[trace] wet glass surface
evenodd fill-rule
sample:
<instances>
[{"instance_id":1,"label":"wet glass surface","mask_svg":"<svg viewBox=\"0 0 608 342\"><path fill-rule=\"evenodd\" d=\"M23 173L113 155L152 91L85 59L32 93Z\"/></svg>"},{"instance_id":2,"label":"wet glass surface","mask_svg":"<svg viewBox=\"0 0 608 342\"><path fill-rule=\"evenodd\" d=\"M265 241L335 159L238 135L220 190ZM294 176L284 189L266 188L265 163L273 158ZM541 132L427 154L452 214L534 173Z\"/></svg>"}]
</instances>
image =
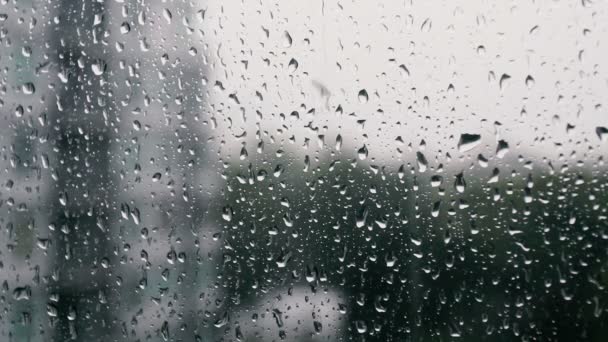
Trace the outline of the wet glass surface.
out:
<instances>
[{"instance_id":1,"label":"wet glass surface","mask_svg":"<svg viewBox=\"0 0 608 342\"><path fill-rule=\"evenodd\" d=\"M608 166L607 62L608 4L601 1L276 1L76 1L0 0L0 341L605 341L608 330Z\"/></svg>"}]
</instances>

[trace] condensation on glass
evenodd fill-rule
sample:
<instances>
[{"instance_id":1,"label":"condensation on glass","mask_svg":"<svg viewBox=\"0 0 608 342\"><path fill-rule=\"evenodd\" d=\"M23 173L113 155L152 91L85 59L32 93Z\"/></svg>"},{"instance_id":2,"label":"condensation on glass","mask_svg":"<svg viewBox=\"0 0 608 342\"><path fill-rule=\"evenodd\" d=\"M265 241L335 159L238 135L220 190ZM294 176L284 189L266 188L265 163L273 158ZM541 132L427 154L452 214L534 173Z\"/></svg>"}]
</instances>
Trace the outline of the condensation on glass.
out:
<instances>
[{"instance_id":1,"label":"condensation on glass","mask_svg":"<svg viewBox=\"0 0 608 342\"><path fill-rule=\"evenodd\" d=\"M604 1L418 1L290 1L0 0L0 341L269 341L604 341L608 332L608 166L607 62L608 6Z\"/></svg>"}]
</instances>

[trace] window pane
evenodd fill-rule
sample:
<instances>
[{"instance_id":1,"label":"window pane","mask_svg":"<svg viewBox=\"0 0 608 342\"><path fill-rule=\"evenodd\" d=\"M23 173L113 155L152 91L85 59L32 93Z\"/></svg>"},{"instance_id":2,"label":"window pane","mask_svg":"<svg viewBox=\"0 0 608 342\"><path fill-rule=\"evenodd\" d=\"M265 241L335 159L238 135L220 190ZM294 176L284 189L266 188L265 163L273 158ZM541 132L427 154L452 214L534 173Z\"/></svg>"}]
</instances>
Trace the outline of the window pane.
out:
<instances>
[{"instance_id":1,"label":"window pane","mask_svg":"<svg viewBox=\"0 0 608 342\"><path fill-rule=\"evenodd\" d=\"M608 169L605 163L608 140L606 49L608 5L600 1L305 1L161 1L1 0L0 5L0 341L453 341L605 341L608 297Z\"/></svg>"}]
</instances>

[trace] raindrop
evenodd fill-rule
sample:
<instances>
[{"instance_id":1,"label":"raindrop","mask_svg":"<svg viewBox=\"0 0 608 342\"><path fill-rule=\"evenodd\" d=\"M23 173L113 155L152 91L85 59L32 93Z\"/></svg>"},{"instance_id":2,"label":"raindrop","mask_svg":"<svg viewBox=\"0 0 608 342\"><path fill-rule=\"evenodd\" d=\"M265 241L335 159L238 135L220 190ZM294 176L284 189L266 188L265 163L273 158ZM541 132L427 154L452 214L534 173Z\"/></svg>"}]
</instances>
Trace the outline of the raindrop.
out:
<instances>
[{"instance_id":1,"label":"raindrop","mask_svg":"<svg viewBox=\"0 0 608 342\"><path fill-rule=\"evenodd\" d=\"M364 206L360 208L361 209L357 212L356 219L356 227L359 228L364 227L366 224L366 222L368 214L368 210L367 206Z\"/></svg>"},{"instance_id":2,"label":"raindrop","mask_svg":"<svg viewBox=\"0 0 608 342\"><path fill-rule=\"evenodd\" d=\"M229 222L232 220L233 213L233 209L231 207L227 206L223 208L222 218L226 221Z\"/></svg>"},{"instance_id":3,"label":"raindrop","mask_svg":"<svg viewBox=\"0 0 608 342\"><path fill-rule=\"evenodd\" d=\"M608 140L608 128L601 126L597 126L595 132L596 130L596 134L602 143Z\"/></svg>"},{"instance_id":4,"label":"raindrop","mask_svg":"<svg viewBox=\"0 0 608 342\"><path fill-rule=\"evenodd\" d=\"M410 72L408 68L403 64L402 63L399 67L399 70L401 74L404 78L410 76Z\"/></svg>"},{"instance_id":5,"label":"raindrop","mask_svg":"<svg viewBox=\"0 0 608 342\"><path fill-rule=\"evenodd\" d=\"M59 195L59 201L62 206L67 206L68 200L68 196L66 192L60 192Z\"/></svg>"},{"instance_id":6,"label":"raindrop","mask_svg":"<svg viewBox=\"0 0 608 342\"><path fill-rule=\"evenodd\" d=\"M169 25L171 23L172 19L172 14L170 10L166 8L164 9L163 10L163 16Z\"/></svg>"},{"instance_id":7,"label":"raindrop","mask_svg":"<svg viewBox=\"0 0 608 342\"><path fill-rule=\"evenodd\" d=\"M366 146L367 145L363 145L358 151L358 156L360 160L365 160L367 158L368 154L368 150Z\"/></svg>"},{"instance_id":8,"label":"raindrop","mask_svg":"<svg viewBox=\"0 0 608 342\"><path fill-rule=\"evenodd\" d=\"M313 323L314 329L316 334L321 334L323 329L322 323L318 321L314 321Z\"/></svg>"},{"instance_id":9,"label":"raindrop","mask_svg":"<svg viewBox=\"0 0 608 342\"><path fill-rule=\"evenodd\" d=\"M416 153L418 169L420 173L424 173L426 171L428 164L427 160L423 153L419 152Z\"/></svg>"},{"instance_id":10,"label":"raindrop","mask_svg":"<svg viewBox=\"0 0 608 342\"><path fill-rule=\"evenodd\" d=\"M169 339L169 331L168 322L166 321L164 321L161 327L161 334L164 341L168 341Z\"/></svg>"},{"instance_id":11,"label":"raindrop","mask_svg":"<svg viewBox=\"0 0 608 342\"><path fill-rule=\"evenodd\" d=\"M293 57L289 62L288 67L288 71L291 73L295 72L298 68L299 65L297 61Z\"/></svg>"},{"instance_id":12,"label":"raindrop","mask_svg":"<svg viewBox=\"0 0 608 342\"><path fill-rule=\"evenodd\" d=\"M532 88L534 86L535 82L534 78L530 75L528 75L525 80L525 83L528 88Z\"/></svg>"},{"instance_id":13,"label":"raindrop","mask_svg":"<svg viewBox=\"0 0 608 342\"><path fill-rule=\"evenodd\" d=\"M24 46L22 49L22 55L25 57L30 57L32 55L32 51L31 47L27 46Z\"/></svg>"},{"instance_id":14,"label":"raindrop","mask_svg":"<svg viewBox=\"0 0 608 342\"><path fill-rule=\"evenodd\" d=\"M290 32L285 31L283 37L283 46L286 48L291 47L293 41L291 35L288 33Z\"/></svg>"},{"instance_id":15,"label":"raindrop","mask_svg":"<svg viewBox=\"0 0 608 342\"><path fill-rule=\"evenodd\" d=\"M367 91L364 89L363 89L359 91L358 95L358 99L361 104L364 104L368 102L369 98Z\"/></svg>"},{"instance_id":16,"label":"raindrop","mask_svg":"<svg viewBox=\"0 0 608 342\"><path fill-rule=\"evenodd\" d=\"M507 86L509 79L510 81L511 76L507 74L502 74L499 81L499 86L500 90L504 90Z\"/></svg>"},{"instance_id":17,"label":"raindrop","mask_svg":"<svg viewBox=\"0 0 608 342\"><path fill-rule=\"evenodd\" d=\"M363 334L367 332L367 326L365 322L361 320L357 320L355 323L356 329L358 333Z\"/></svg>"},{"instance_id":18,"label":"raindrop","mask_svg":"<svg viewBox=\"0 0 608 342\"><path fill-rule=\"evenodd\" d=\"M121 25L120 30L121 34L126 34L130 32L131 28L129 24L130 23L124 22Z\"/></svg>"},{"instance_id":19,"label":"raindrop","mask_svg":"<svg viewBox=\"0 0 608 342\"><path fill-rule=\"evenodd\" d=\"M13 291L13 298L18 301L25 300L29 300L32 294L31 288L28 286L24 286L26 287L16 287Z\"/></svg>"},{"instance_id":20,"label":"raindrop","mask_svg":"<svg viewBox=\"0 0 608 342\"><path fill-rule=\"evenodd\" d=\"M475 134L461 134L460 138L457 145L459 152L463 153L469 151L473 149L479 145L481 141L481 135Z\"/></svg>"},{"instance_id":21,"label":"raindrop","mask_svg":"<svg viewBox=\"0 0 608 342\"><path fill-rule=\"evenodd\" d=\"M435 175L431 177L431 186L434 187L438 187L442 184L443 180L443 177L439 175Z\"/></svg>"},{"instance_id":22,"label":"raindrop","mask_svg":"<svg viewBox=\"0 0 608 342\"><path fill-rule=\"evenodd\" d=\"M91 66L93 73L97 76L99 76L103 74L106 70L107 67L106 62L100 59L96 59Z\"/></svg>"},{"instance_id":23,"label":"raindrop","mask_svg":"<svg viewBox=\"0 0 608 342\"><path fill-rule=\"evenodd\" d=\"M509 149L509 145L506 141L502 140L501 139L498 143L496 151L496 154L498 158L502 158L508 153Z\"/></svg>"},{"instance_id":24,"label":"raindrop","mask_svg":"<svg viewBox=\"0 0 608 342\"><path fill-rule=\"evenodd\" d=\"M456 175L455 183L454 184L454 188L460 193L464 193L466 189L466 184L463 173L460 173Z\"/></svg>"},{"instance_id":25,"label":"raindrop","mask_svg":"<svg viewBox=\"0 0 608 342\"><path fill-rule=\"evenodd\" d=\"M23 116L24 114L24 109L22 105L18 105L15 110L15 116L19 118Z\"/></svg>"},{"instance_id":26,"label":"raindrop","mask_svg":"<svg viewBox=\"0 0 608 342\"><path fill-rule=\"evenodd\" d=\"M23 84L21 88L23 93L27 95L31 95L35 93L35 87L33 83L29 82L24 84Z\"/></svg>"},{"instance_id":27,"label":"raindrop","mask_svg":"<svg viewBox=\"0 0 608 342\"><path fill-rule=\"evenodd\" d=\"M227 312L223 312L225 313L219 318L215 321L213 325L217 328L220 328L224 326L228 323L228 314Z\"/></svg>"}]
</instances>

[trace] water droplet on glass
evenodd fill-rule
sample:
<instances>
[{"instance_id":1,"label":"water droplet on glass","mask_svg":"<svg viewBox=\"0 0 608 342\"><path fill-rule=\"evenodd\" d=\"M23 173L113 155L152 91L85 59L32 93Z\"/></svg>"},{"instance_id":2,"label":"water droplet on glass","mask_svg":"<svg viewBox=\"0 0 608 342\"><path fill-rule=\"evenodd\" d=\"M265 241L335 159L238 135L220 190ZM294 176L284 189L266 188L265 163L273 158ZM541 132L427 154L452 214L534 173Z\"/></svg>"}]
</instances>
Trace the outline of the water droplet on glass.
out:
<instances>
[{"instance_id":1,"label":"water droplet on glass","mask_svg":"<svg viewBox=\"0 0 608 342\"><path fill-rule=\"evenodd\" d=\"M290 36L289 32L285 31L283 37L283 46L287 48L292 46L292 42L293 42L291 35Z\"/></svg>"},{"instance_id":2,"label":"water droplet on glass","mask_svg":"<svg viewBox=\"0 0 608 342\"><path fill-rule=\"evenodd\" d=\"M313 323L314 329L316 334L321 334L323 329L322 323L318 321L314 321Z\"/></svg>"},{"instance_id":3,"label":"water droplet on glass","mask_svg":"<svg viewBox=\"0 0 608 342\"><path fill-rule=\"evenodd\" d=\"M130 32L131 30L131 28L128 22L123 22L121 25L120 30L121 34L126 34Z\"/></svg>"},{"instance_id":4,"label":"water droplet on glass","mask_svg":"<svg viewBox=\"0 0 608 342\"><path fill-rule=\"evenodd\" d=\"M161 180L162 174L160 172L156 172L158 173L155 173L152 177L153 182L157 182Z\"/></svg>"},{"instance_id":5,"label":"water droplet on glass","mask_svg":"<svg viewBox=\"0 0 608 342\"><path fill-rule=\"evenodd\" d=\"M166 8L164 9L163 10L163 16L164 18L167 22L169 25L172 21L172 14L170 10Z\"/></svg>"},{"instance_id":6,"label":"water droplet on glass","mask_svg":"<svg viewBox=\"0 0 608 342\"><path fill-rule=\"evenodd\" d=\"M369 98L367 91L364 89L363 89L359 91L358 95L358 99L361 104L364 104L368 102Z\"/></svg>"},{"instance_id":7,"label":"water droplet on glass","mask_svg":"<svg viewBox=\"0 0 608 342\"><path fill-rule=\"evenodd\" d=\"M511 78L511 76L507 74L502 74L499 81L499 86L500 90L504 90L507 86L508 82Z\"/></svg>"},{"instance_id":8,"label":"water droplet on glass","mask_svg":"<svg viewBox=\"0 0 608 342\"><path fill-rule=\"evenodd\" d=\"M167 321L164 321L161 327L161 335L164 341L168 341L169 339L169 326Z\"/></svg>"},{"instance_id":9,"label":"water droplet on glass","mask_svg":"<svg viewBox=\"0 0 608 342\"><path fill-rule=\"evenodd\" d=\"M361 320L357 320L355 323L356 329L358 333L363 334L367 332L367 326L365 322Z\"/></svg>"},{"instance_id":10,"label":"water droplet on glass","mask_svg":"<svg viewBox=\"0 0 608 342\"><path fill-rule=\"evenodd\" d=\"M416 152L417 161L418 169L420 173L424 173L426 171L428 164L427 160L426 158L422 152Z\"/></svg>"},{"instance_id":11,"label":"water droplet on glass","mask_svg":"<svg viewBox=\"0 0 608 342\"><path fill-rule=\"evenodd\" d=\"M501 139L498 143L496 151L496 154L498 158L502 158L508 153L509 149L509 145L506 141L502 140Z\"/></svg>"},{"instance_id":12,"label":"water droplet on glass","mask_svg":"<svg viewBox=\"0 0 608 342\"><path fill-rule=\"evenodd\" d=\"M534 78L530 75L528 75L525 80L525 83L528 88L532 88L534 86L535 82Z\"/></svg>"},{"instance_id":13,"label":"water droplet on glass","mask_svg":"<svg viewBox=\"0 0 608 342\"><path fill-rule=\"evenodd\" d=\"M100 59L96 59L91 66L93 73L97 76L98 76L102 75L105 71L107 66L105 62L106 61L104 61Z\"/></svg>"},{"instance_id":14,"label":"water droplet on glass","mask_svg":"<svg viewBox=\"0 0 608 342\"><path fill-rule=\"evenodd\" d=\"M596 135L597 135L601 142L607 141L608 139L608 128L601 126L597 126L595 132L596 130Z\"/></svg>"},{"instance_id":15,"label":"water droplet on glass","mask_svg":"<svg viewBox=\"0 0 608 342\"><path fill-rule=\"evenodd\" d=\"M463 173L460 173L456 175L455 183L454 184L454 188L460 193L464 193L466 189L466 184Z\"/></svg>"},{"instance_id":16,"label":"water droplet on glass","mask_svg":"<svg viewBox=\"0 0 608 342\"><path fill-rule=\"evenodd\" d=\"M21 88L23 93L27 95L31 95L35 93L35 87L33 83L29 82L25 83L24 83Z\"/></svg>"},{"instance_id":17,"label":"water droplet on glass","mask_svg":"<svg viewBox=\"0 0 608 342\"><path fill-rule=\"evenodd\" d=\"M367 145L363 145L358 151L358 156L360 160L365 160L367 158L368 154L368 150L366 146Z\"/></svg>"},{"instance_id":18,"label":"water droplet on glass","mask_svg":"<svg viewBox=\"0 0 608 342\"><path fill-rule=\"evenodd\" d=\"M481 141L481 135L475 134L461 134L460 138L457 145L459 152L463 153L469 151L473 149L479 145Z\"/></svg>"},{"instance_id":19,"label":"water droplet on glass","mask_svg":"<svg viewBox=\"0 0 608 342\"><path fill-rule=\"evenodd\" d=\"M297 69L299 65L297 61L293 57L289 62L288 66L288 70L290 73L294 73Z\"/></svg>"},{"instance_id":20,"label":"water droplet on glass","mask_svg":"<svg viewBox=\"0 0 608 342\"><path fill-rule=\"evenodd\" d=\"M233 210L231 207L227 206L223 208L222 217L225 221L230 222L232 219L233 214Z\"/></svg>"}]
</instances>

